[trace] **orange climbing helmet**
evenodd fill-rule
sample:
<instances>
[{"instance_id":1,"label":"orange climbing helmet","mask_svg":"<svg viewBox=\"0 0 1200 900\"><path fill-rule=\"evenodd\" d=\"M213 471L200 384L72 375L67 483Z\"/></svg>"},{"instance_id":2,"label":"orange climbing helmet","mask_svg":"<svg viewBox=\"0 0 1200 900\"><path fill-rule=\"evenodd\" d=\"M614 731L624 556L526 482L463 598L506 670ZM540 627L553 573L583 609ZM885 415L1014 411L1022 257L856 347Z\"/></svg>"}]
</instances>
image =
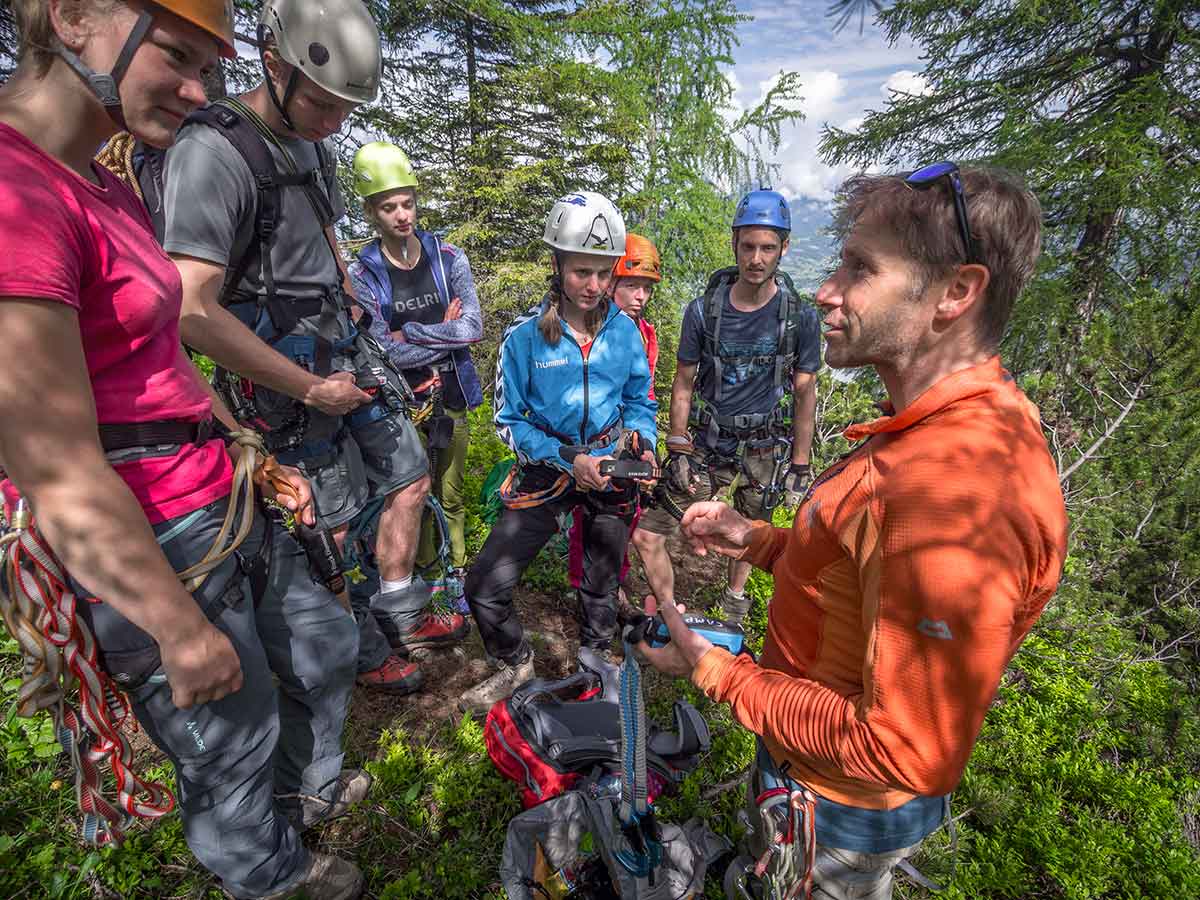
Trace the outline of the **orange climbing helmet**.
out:
<instances>
[{"instance_id":1,"label":"orange climbing helmet","mask_svg":"<svg viewBox=\"0 0 1200 900\"><path fill-rule=\"evenodd\" d=\"M152 0L156 5L195 25L215 38L220 46L220 54L227 58L236 58L237 54L235 49L233 0Z\"/></svg>"},{"instance_id":2,"label":"orange climbing helmet","mask_svg":"<svg viewBox=\"0 0 1200 900\"><path fill-rule=\"evenodd\" d=\"M627 233L624 254L619 258L613 269L613 278L630 277L644 277L656 282L661 281L661 263L660 256L654 243L646 237L633 233Z\"/></svg>"}]
</instances>

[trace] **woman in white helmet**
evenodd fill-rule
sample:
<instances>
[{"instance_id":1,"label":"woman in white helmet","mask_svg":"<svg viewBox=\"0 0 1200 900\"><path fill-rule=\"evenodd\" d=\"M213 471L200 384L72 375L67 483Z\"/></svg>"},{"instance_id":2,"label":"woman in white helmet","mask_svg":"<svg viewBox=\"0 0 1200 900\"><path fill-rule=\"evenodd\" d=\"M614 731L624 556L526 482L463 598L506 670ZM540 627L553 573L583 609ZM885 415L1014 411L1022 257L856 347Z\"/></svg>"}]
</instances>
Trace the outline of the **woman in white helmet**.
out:
<instances>
[{"instance_id":1,"label":"woman in white helmet","mask_svg":"<svg viewBox=\"0 0 1200 900\"><path fill-rule=\"evenodd\" d=\"M512 588L543 545L557 532L557 514L583 506L585 573L579 589L581 649L606 652L617 628L615 601L618 576L638 498L632 486L618 487L600 473L600 461L615 456L623 432L639 434L642 447L655 447L657 404L649 399L650 373L638 327L607 298L614 261L624 253L626 238L624 220L611 201L594 192L582 191L558 199L546 220L543 240L554 252L551 288L541 303L507 328L500 347L495 398L495 421L499 435L517 455L518 466L502 494L506 507L468 573L465 593L488 654L500 664L497 672L462 696L460 708L482 713L533 675L533 655L512 602Z\"/></svg>"}]
</instances>

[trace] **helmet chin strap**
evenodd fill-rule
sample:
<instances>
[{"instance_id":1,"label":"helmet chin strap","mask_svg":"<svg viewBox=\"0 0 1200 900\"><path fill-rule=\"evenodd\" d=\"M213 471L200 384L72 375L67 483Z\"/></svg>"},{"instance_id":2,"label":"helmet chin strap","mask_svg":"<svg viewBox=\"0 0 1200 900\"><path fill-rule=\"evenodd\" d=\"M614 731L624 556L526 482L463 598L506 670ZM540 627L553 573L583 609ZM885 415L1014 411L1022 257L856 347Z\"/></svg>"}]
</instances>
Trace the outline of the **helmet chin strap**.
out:
<instances>
[{"instance_id":1,"label":"helmet chin strap","mask_svg":"<svg viewBox=\"0 0 1200 900\"><path fill-rule=\"evenodd\" d=\"M296 129L287 111L287 106L292 98L298 83L299 73L298 67L292 66L282 100L279 97L266 63L265 51L260 51L260 62L270 98L279 113L284 124L289 130L295 133ZM267 25L261 23L258 27L257 36L260 46L265 47L271 35Z\"/></svg>"},{"instance_id":2,"label":"helmet chin strap","mask_svg":"<svg viewBox=\"0 0 1200 900\"><path fill-rule=\"evenodd\" d=\"M122 129L127 129L119 92L119 85L133 57L153 22L153 15L144 9L139 15L110 73L98 73L87 65L77 54L58 42L55 51L85 83L96 98L101 102L110 118Z\"/></svg>"}]
</instances>

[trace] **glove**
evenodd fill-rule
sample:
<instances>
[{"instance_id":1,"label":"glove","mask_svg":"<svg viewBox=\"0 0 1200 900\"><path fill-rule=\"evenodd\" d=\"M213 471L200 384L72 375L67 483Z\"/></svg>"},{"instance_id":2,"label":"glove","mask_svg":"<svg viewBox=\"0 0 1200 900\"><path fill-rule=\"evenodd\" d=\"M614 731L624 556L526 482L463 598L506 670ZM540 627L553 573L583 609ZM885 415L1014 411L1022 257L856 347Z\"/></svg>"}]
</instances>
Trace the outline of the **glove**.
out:
<instances>
[{"instance_id":1,"label":"glove","mask_svg":"<svg viewBox=\"0 0 1200 900\"><path fill-rule=\"evenodd\" d=\"M811 470L809 464L796 464L792 463L784 480L784 504L789 507L795 507L799 505L811 481Z\"/></svg>"},{"instance_id":2,"label":"glove","mask_svg":"<svg viewBox=\"0 0 1200 900\"><path fill-rule=\"evenodd\" d=\"M689 436L673 434L666 439L668 455L665 471L668 487L677 493L687 494L691 492L692 478L692 470L689 457L694 453L694 447Z\"/></svg>"},{"instance_id":3,"label":"glove","mask_svg":"<svg viewBox=\"0 0 1200 900\"><path fill-rule=\"evenodd\" d=\"M690 461L690 454L682 453L669 453L666 469L668 485L674 492L682 494L690 493L692 476Z\"/></svg>"}]
</instances>

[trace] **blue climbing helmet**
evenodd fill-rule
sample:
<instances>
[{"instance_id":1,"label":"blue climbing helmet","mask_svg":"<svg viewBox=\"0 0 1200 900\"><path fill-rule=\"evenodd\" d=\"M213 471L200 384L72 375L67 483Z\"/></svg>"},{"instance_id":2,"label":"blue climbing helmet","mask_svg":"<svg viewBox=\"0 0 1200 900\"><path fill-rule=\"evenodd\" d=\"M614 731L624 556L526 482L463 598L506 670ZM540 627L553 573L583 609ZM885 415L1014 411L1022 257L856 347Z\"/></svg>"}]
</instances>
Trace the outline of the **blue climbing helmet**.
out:
<instances>
[{"instance_id":1,"label":"blue climbing helmet","mask_svg":"<svg viewBox=\"0 0 1200 900\"><path fill-rule=\"evenodd\" d=\"M771 190L760 189L751 191L744 196L737 207L732 224L733 229L746 226L770 227L787 233L791 232L791 221L790 208L787 201L781 193Z\"/></svg>"}]
</instances>

